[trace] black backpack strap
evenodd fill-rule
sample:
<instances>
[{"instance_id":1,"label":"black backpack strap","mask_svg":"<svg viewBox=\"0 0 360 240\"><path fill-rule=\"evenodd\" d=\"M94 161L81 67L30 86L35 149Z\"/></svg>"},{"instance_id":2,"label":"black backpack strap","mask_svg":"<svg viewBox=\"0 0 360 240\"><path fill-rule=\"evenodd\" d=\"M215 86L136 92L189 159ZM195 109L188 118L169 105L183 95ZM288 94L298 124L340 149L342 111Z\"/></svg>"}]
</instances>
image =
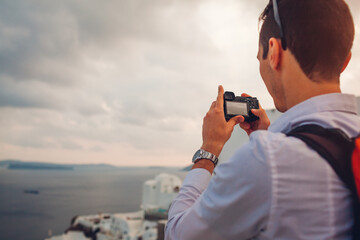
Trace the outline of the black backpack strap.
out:
<instances>
[{"instance_id":1,"label":"black backpack strap","mask_svg":"<svg viewBox=\"0 0 360 240\"><path fill-rule=\"evenodd\" d=\"M310 125L304 125L296 128L289 132L287 136L297 137L307 144L311 148L314 150L325 159L327 160L342 181L351 189L355 187L354 182L354 177L352 173L352 169L350 161L345 161L345 159L351 159L351 155L353 151L354 147L354 142L349 138L339 129L326 129L322 127L317 125L312 124Z\"/></svg>"},{"instance_id":2,"label":"black backpack strap","mask_svg":"<svg viewBox=\"0 0 360 240\"><path fill-rule=\"evenodd\" d=\"M327 129L315 124L306 125L300 126L290 131L287 136L299 138L301 140L314 150L327 161L334 170L338 176L352 192L355 222L353 229L353 235L356 240L360 239L360 202L358 196L353 173L352 171L351 158L355 145L354 141L346 136L344 132L339 129Z\"/></svg>"}]
</instances>

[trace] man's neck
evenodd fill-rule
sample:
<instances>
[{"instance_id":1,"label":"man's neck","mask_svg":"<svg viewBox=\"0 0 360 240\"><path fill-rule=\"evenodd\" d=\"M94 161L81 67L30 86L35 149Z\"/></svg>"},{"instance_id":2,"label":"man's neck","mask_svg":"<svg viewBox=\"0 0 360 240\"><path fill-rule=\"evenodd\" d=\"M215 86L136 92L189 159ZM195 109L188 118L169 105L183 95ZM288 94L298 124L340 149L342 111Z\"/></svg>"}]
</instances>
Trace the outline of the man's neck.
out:
<instances>
[{"instance_id":1,"label":"man's neck","mask_svg":"<svg viewBox=\"0 0 360 240\"><path fill-rule=\"evenodd\" d=\"M341 93L339 79L316 79L316 81L309 79L301 69L297 62L293 62L289 70L283 73L283 79L285 98L286 109L289 109L294 106L310 98L321 95L332 93ZM289 61L296 61L294 58Z\"/></svg>"},{"instance_id":2,"label":"man's neck","mask_svg":"<svg viewBox=\"0 0 360 240\"><path fill-rule=\"evenodd\" d=\"M299 84L295 85L295 84L286 91L286 105L287 109L289 109L294 106L306 100L316 96L332 93L341 93L341 90L339 84L330 83L326 83L310 82L312 83L304 84Z\"/></svg>"}]
</instances>

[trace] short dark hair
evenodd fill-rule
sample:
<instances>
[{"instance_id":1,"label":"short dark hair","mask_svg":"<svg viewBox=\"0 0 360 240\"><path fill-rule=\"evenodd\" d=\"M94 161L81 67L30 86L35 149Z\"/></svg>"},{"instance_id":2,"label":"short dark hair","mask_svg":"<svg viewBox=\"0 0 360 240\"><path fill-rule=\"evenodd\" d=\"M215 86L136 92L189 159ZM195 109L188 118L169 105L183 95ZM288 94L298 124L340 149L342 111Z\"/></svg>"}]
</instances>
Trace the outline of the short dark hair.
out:
<instances>
[{"instance_id":1,"label":"short dark hair","mask_svg":"<svg viewBox=\"0 0 360 240\"><path fill-rule=\"evenodd\" d=\"M292 53L300 65L303 71L311 80L316 81L320 78L329 79L336 77L338 79L346 59L351 50L354 38L354 25L352 16L349 8L344 0L278 0L279 13L286 43L288 48ZM280 40L280 33L279 28L274 19L273 2L270 1L258 19L262 24L259 41L263 48L263 59L267 58L269 47L269 40L272 36Z\"/></svg>"}]
</instances>

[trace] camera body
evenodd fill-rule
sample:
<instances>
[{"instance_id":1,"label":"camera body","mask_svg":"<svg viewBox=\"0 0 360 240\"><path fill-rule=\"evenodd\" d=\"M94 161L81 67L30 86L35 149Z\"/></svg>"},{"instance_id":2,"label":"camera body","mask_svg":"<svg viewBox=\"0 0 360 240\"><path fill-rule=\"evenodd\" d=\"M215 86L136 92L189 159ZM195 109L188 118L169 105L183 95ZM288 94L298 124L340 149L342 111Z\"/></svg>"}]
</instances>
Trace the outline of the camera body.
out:
<instances>
[{"instance_id":1,"label":"camera body","mask_svg":"<svg viewBox=\"0 0 360 240\"><path fill-rule=\"evenodd\" d=\"M252 113L250 109L259 109L259 105L258 101L256 97L243 97L237 96L232 92L228 91L224 93L224 112L226 121L229 121L232 117L236 116L241 115L244 117L246 122L250 122L258 120L259 118Z\"/></svg>"}]
</instances>

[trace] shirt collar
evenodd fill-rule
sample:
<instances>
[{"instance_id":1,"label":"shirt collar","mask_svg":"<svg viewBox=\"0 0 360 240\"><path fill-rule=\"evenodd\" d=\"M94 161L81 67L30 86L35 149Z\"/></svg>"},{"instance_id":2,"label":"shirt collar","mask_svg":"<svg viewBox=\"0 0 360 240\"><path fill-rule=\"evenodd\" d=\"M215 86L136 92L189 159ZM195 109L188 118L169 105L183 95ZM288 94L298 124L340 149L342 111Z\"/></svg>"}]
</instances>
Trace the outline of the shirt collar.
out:
<instances>
[{"instance_id":1,"label":"shirt collar","mask_svg":"<svg viewBox=\"0 0 360 240\"><path fill-rule=\"evenodd\" d=\"M274 132L281 132L286 133L298 125L302 121L299 119L303 119L308 115L314 114L322 112L334 112L332 111L346 112L352 114L357 114L357 109L356 100L355 96L348 94L334 93L330 93L332 94L319 95L306 100L294 106L288 110L277 119L274 123L269 126L269 131Z\"/></svg>"}]
</instances>

